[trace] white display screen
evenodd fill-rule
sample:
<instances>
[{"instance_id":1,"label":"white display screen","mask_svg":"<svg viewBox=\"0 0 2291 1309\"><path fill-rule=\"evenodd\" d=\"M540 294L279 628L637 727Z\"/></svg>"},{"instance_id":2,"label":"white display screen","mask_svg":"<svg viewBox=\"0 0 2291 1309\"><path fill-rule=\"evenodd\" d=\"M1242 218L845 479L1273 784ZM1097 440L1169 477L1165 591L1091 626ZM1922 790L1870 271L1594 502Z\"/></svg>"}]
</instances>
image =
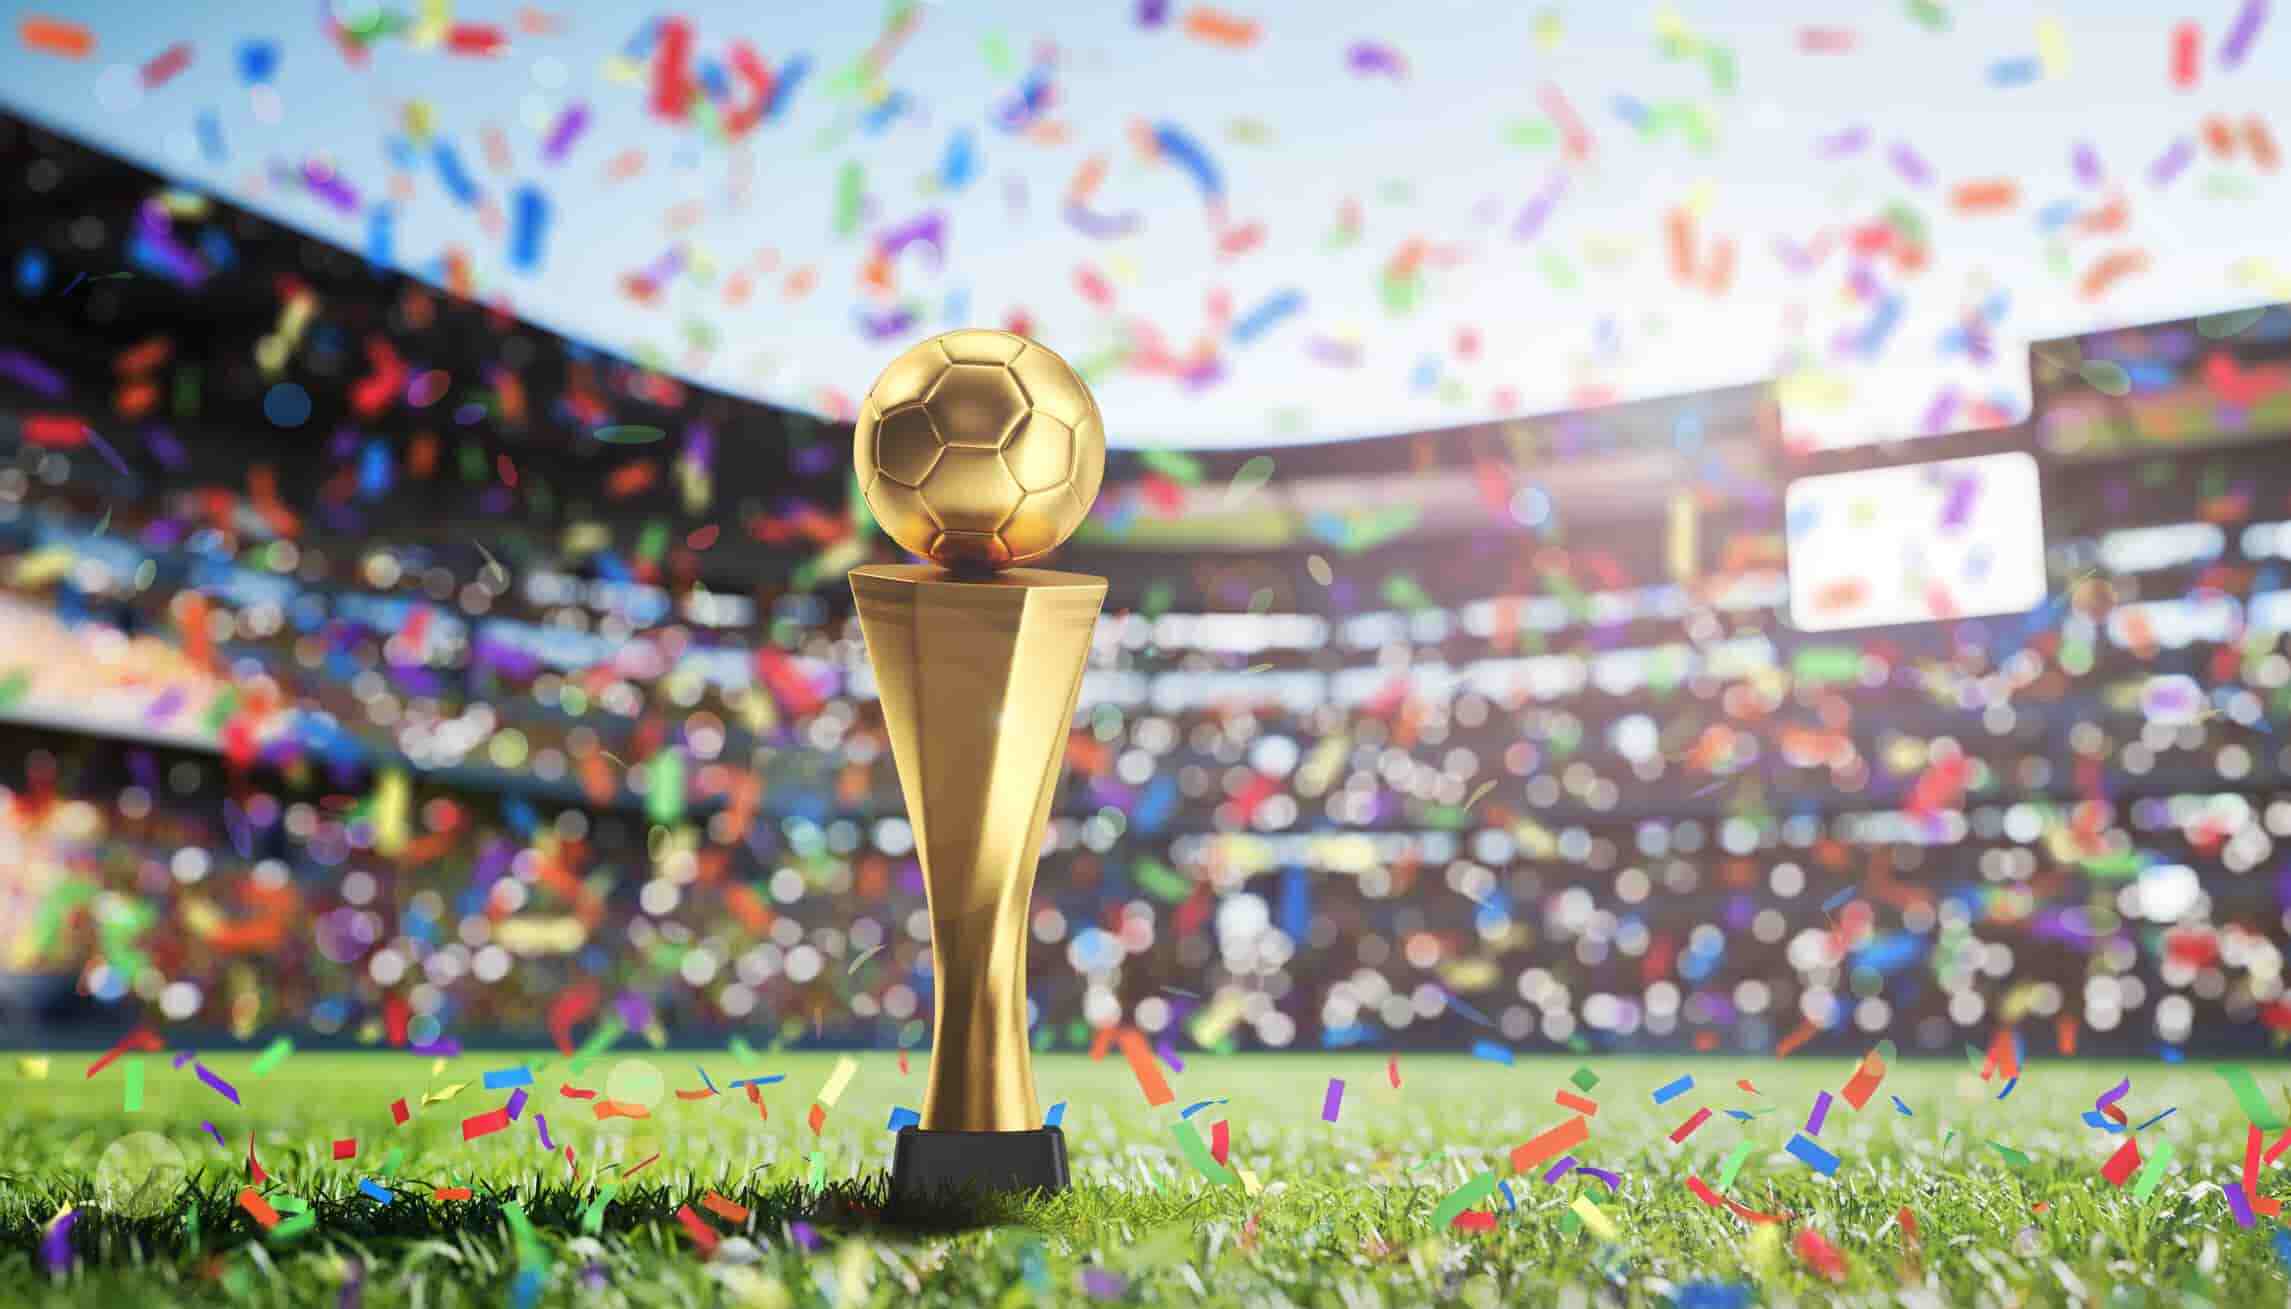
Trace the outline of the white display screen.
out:
<instances>
[{"instance_id":1,"label":"white display screen","mask_svg":"<svg viewBox=\"0 0 2291 1309\"><path fill-rule=\"evenodd\" d=\"M2037 463L2028 453L2009 453L1804 478L1791 483L1786 494L1787 554L1793 624L1802 630L1821 631L2025 612L2045 599L2043 520Z\"/></svg>"}]
</instances>

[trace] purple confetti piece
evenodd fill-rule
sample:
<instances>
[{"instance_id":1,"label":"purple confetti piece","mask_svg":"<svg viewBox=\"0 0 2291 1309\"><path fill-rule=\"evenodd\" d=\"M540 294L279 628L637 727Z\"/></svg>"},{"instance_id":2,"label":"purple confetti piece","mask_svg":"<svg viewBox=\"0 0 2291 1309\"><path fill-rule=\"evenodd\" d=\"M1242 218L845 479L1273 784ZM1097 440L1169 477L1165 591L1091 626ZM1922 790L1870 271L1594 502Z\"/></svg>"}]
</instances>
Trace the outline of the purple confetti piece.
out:
<instances>
[{"instance_id":1,"label":"purple confetti piece","mask_svg":"<svg viewBox=\"0 0 2291 1309\"><path fill-rule=\"evenodd\" d=\"M1567 185L1567 173L1555 170L1545 183L1523 208L1510 229L1514 240L1529 241L1536 237L1565 193Z\"/></svg>"},{"instance_id":2,"label":"purple confetti piece","mask_svg":"<svg viewBox=\"0 0 2291 1309\"><path fill-rule=\"evenodd\" d=\"M17 350L0 350L0 374L36 392L48 399L58 399L64 396L67 388L63 377L39 359Z\"/></svg>"},{"instance_id":3,"label":"purple confetti piece","mask_svg":"<svg viewBox=\"0 0 2291 1309\"><path fill-rule=\"evenodd\" d=\"M2077 183L2088 188L2100 186L2104 179L2104 170L2096 149L2088 142L2079 141L2072 150L2072 165Z\"/></svg>"},{"instance_id":4,"label":"purple confetti piece","mask_svg":"<svg viewBox=\"0 0 2291 1309\"><path fill-rule=\"evenodd\" d=\"M1184 1064L1171 1039L1165 1034L1155 1044L1155 1052L1174 1072L1183 1073Z\"/></svg>"},{"instance_id":5,"label":"purple confetti piece","mask_svg":"<svg viewBox=\"0 0 2291 1309\"><path fill-rule=\"evenodd\" d=\"M939 210L931 210L915 219L879 234L876 240L877 250L885 259L895 259L910 245L919 243L929 247L934 269L942 263L945 251L945 214Z\"/></svg>"},{"instance_id":6,"label":"purple confetti piece","mask_svg":"<svg viewBox=\"0 0 2291 1309\"><path fill-rule=\"evenodd\" d=\"M2239 1226L2248 1229L2254 1225L2254 1214L2248 1198L2239 1184L2220 1183L2220 1187Z\"/></svg>"},{"instance_id":7,"label":"purple confetti piece","mask_svg":"<svg viewBox=\"0 0 2291 1309\"><path fill-rule=\"evenodd\" d=\"M1825 137L1817 138L1815 152L1818 159L1829 161L1845 158L1858 153L1868 146L1870 139L1870 130L1865 126L1858 125Z\"/></svg>"},{"instance_id":8,"label":"purple confetti piece","mask_svg":"<svg viewBox=\"0 0 2291 1309\"><path fill-rule=\"evenodd\" d=\"M1325 1122L1334 1123L1338 1121L1344 1089L1343 1079L1331 1078L1325 1095L1322 1116Z\"/></svg>"},{"instance_id":9,"label":"purple confetti piece","mask_svg":"<svg viewBox=\"0 0 2291 1309\"><path fill-rule=\"evenodd\" d=\"M821 1241L815 1229L808 1222L796 1221L789 1224L789 1232L792 1240L806 1251L813 1251L819 1248Z\"/></svg>"},{"instance_id":10,"label":"purple confetti piece","mask_svg":"<svg viewBox=\"0 0 2291 1309\"><path fill-rule=\"evenodd\" d=\"M463 1051L458 1038L440 1037L432 1041L413 1044L408 1047L409 1051L418 1055L442 1057L456 1057Z\"/></svg>"},{"instance_id":11,"label":"purple confetti piece","mask_svg":"<svg viewBox=\"0 0 2291 1309\"><path fill-rule=\"evenodd\" d=\"M539 1139L545 1150L553 1151L554 1147L546 1124L545 1115L536 1112L535 1121Z\"/></svg>"},{"instance_id":12,"label":"purple confetti piece","mask_svg":"<svg viewBox=\"0 0 2291 1309\"><path fill-rule=\"evenodd\" d=\"M916 321L915 316L910 310L900 307L883 314L873 315L862 312L858 314L858 324L863 335L871 342L881 342L905 335Z\"/></svg>"},{"instance_id":13,"label":"purple confetti piece","mask_svg":"<svg viewBox=\"0 0 2291 1309\"><path fill-rule=\"evenodd\" d=\"M510 1120L517 1120L520 1116L528 1098L526 1091L521 1086L513 1092L506 1105L507 1115Z\"/></svg>"},{"instance_id":14,"label":"purple confetti piece","mask_svg":"<svg viewBox=\"0 0 2291 1309\"><path fill-rule=\"evenodd\" d=\"M1946 386L1937 393L1922 415L1919 424L1919 430L1930 433L1944 431L1954 416L1961 402L1961 394L1955 386Z\"/></svg>"},{"instance_id":15,"label":"purple confetti piece","mask_svg":"<svg viewBox=\"0 0 2291 1309\"><path fill-rule=\"evenodd\" d=\"M2223 68L2232 70L2241 64L2269 15L2269 0L2245 0L2231 24L2219 50L2218 59Z\"/></svg>"},{"instance_id":16,"label":"purple confetti piece","mask_svg":"<svg viewBox=\"0 0 2291 1309\"><path fill-rule=\"evenodd\" d=\"M1916 150L1906 142L1897 141L1890 146L1888 158L1896 172L1910 185L1920 187L1929 185L1934 177L1928 164Z\"/></svg>"},{"instance_id":17,"label":"purple confetti piece","mask_svg":"<svg viewBox=\"0 0 2291 1309\"><path fill-rule=\"evenodd\" d=\"M220 1132L212 1122L203 1121L202 1125L216 1141L219 1145L228 1148L228 1144Z\"/></svg>"},{"instance_id":18,"label":"purple confetti piece","mask_svg":"<svg viewBox=\"0 0 2291 1309\"><path fill-rule=\"evenodd\" d=\"M576 102L568 107L559 115L543 145L542 156L545 162L553 165L561 162L589 124L589 111L585 102Z\"/></svg>"},{"instance_id":19,"label":"purple confetti piece","mask_svg":"<svg viewBox=\"0 0 2291 1309\"><path fill-rule=\"evenodd\" d=\"M1406 64L1404 58L1390 46L1370 41L1360 41L1353 44L1347 52L1347 64L1351 71L1361 74L1384 74L1398 79L1406 76Z\"/></svg>"},{"instance_id":20,"label":"purple confetti piece","mask_svg":"<svg viewBox=\"0 0 2291 1309\"><path fill-rule=\"evenodd\" d=\"M1140 0L1137 11L1137 21L1141 27L1156 28L1161 26L1167 21L1168 7L1167 0Z\"/></svg>"},{"instance_id":21,"label":"purple confetti piece","mask_svg":"<svg viewBox=\"0 0 2291 1309\"><path fill-rule=\"evenodd\" d=\"M360 205L357 189L332 168L317 161L309 161L302 166L300 176L310 193L338 212L346 214L355 213Z\"/></svg>"},{"instance_id":22,"label":"purple confetti piece","mask_svg":"<svg viewBox=\"0 0 2291 1309\"><path fill-rule=\"evenodd\" d=\"M1100 240L1121 238L1137 231L1141 223L1140 216L1134 212L1115 215L1101 215L1078 203L1069 203L1063 211L1068 223L1084 235Z\"/></svg>"},{"instance_id":23,"label":"purple confetti piece","mask_svg":"<svg viewBox=\"0 0 2291 1309\"><path fill-rule=\"evenodd\" d=\"M1083 1291L1093 1299L1108 1300L1119 1298L1126 1290L1126 1280L1120 1275L1103 1269L1087 1268L1081 1270L1080 1279Z\"/></svg>"},{"instance_id":24,"label":"purple confetti piece","mask_svg":"<svg viewBox=\"0 0 2291 1309\"><path fill-rule=\"evenodd\" d=\"M145 723L152 725L162 725L181 711L187 699L187 693L180 687L169 687L146 708Z\"/></svg>"},{"instance_id":25,"label":"purple confetti piece","mask_svg":"<svg viewBox=\"0 0 2291 1309\"><path fill-rule=\"evenodd\" d=\"M43 1241L43 1257L51 1275L60 1276L69 1270L72 1260L70 1234L80 1217L80 1212L76 1207L59 1216L48 1229Z\"/></svg>"},{"instance_id":26,"label":"purple confetti piece","mask_svg":"<svg viewBox=\"0 0 2291 1309\"><path fill-rule=\"evenodd\" d=\"M1619 1191L1620 1177L1618 1173L1586 1165L1577 1167L1578 1172L1598 1179L1606 1184L1612 1192Z\"/></svg>"},{"instance_id":27,"label":"purple confetti piece","mask_svg":"<svg viewBox=\"0 0 2291 1309\"><path fill-rule=\"evenodd\" d=\"M1568 1154L1555 1162L1544 1174L1542 1180L1546 1183L1555 1183L1576 1166L1576 1157Z\"/></svg>"},{"instance_id":28,"label":"purple confetti piece","mask_svg":"<svg viewBox=\"0 0 2291 1309\"><path fill-rule=\"evenodd\" d=\"M2148 177L2151 185L2160 188L2168 186L2193 162L2195 155L2194 144L2189 138L2181 138L2175 142L2149 166Z\"/></svg>"},{"instance_id":29,"label":"purple confetti piece","mask_svg":"<svg viewBox=\"0 0 2291 1309\"><path fill-rule=\"evenodd\" d=\"M240 1095L234 1087L207 1068L202 1064L195 1065L197 1076L204 1082L235 1105L240 1104Z\"/></svg>"},{"instance_id":30,"label":"purple confetti piece","mask_svg":"<svg viewBox=\"0 0 2291 1309\"><path fill-rule=\"evenodd\" d=\"M175 1070L180 1070L196 1058L196 1051L187 1050L178 1054L172 1062L171 1067Z\"/></svg>"},{"instance_id":31,"label":"purple confetti piece","mask_svg":"<svg viewBox=\"0 0 2291 1309\"><path fill-rule=\"evenodd\" d=\"M1976 476L1962 476L1952 479L1940 513L1940 526L1946 530L1957 530L1967 525L1980 488L1980 479Z\"/></svg>"},{"instance_id":32,"label":"purple confetti piece","mask_svg":"<svg viewBox=\"0 0 2291 1309\"><path fill-rule=\"evenodd\" d=\"M1806 1134L1818 1137L1826 1121L1827 1114L1833 1102L1832 1094L1823 1090L1817 1095L1806 1122Z\"/></svg>"}]
</instances>

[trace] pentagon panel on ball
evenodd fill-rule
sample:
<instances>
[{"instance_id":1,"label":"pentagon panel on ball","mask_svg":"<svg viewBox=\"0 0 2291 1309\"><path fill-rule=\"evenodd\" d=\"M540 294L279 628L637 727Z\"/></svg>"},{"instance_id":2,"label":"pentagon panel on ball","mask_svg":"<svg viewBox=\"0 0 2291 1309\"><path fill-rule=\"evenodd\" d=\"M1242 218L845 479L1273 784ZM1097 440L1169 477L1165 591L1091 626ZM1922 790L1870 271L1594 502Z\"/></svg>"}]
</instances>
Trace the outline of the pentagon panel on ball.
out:
<instances>
[{"instance_id":1,"label":"pentagon panel on ball","mask_svg":"<svg viewBox=\"0 0 2291 1309\"><path fill-rule=\"evenodd\" d=\"M1105 437L1102 419L1087 386L1064 360L1044 346L1011 333L966 328L912 346L883 370L865 398L855 433L855 464L863 493L880 526L904 549L953 569L975 571L1031 562L1048 554L1078 529L1103 481Z\"/></svg>"}]
</instances>

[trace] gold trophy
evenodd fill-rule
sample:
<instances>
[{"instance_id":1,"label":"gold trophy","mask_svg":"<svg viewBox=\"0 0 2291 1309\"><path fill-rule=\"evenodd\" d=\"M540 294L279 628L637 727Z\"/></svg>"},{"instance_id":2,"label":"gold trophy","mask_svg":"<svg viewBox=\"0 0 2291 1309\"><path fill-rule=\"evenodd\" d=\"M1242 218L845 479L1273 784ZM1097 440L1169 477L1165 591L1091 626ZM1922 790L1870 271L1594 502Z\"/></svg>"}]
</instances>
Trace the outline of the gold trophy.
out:
<instances>
[{"instance_id":1,"label":"gold trophy","mask_svg":"<svg viewBox=\"0 0 2291 1309\"><path fill-rule=\"evenodd\" d=\"M895 543L932 564L862 566L849 576L922 868L932 923L934 1038L921 1122L898 1133L892 1180L893 1209L910 1209L934 1193L1064 1189L1068 1178L1062 1131L1044 1126L1031 1075L1026 988L1028 913L1035 868L1106 583L1099 578L1020 566L1044 557L1078 528L1101 485L1105 441L1100 413L1085 384L1061 357L1024 337L992 330L960 330L929 339L902 353L875 379L854 430L856 472L869 508Z\"/></svg>"}]
</instances>

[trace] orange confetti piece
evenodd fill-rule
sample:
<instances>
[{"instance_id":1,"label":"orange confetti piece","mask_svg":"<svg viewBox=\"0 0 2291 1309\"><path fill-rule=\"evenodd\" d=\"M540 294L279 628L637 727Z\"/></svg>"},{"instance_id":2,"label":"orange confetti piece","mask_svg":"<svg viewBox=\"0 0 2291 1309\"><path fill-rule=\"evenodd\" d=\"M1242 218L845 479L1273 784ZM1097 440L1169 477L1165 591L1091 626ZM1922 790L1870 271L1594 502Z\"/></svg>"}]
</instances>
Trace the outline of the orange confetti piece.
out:
<instances>
[{"instance_id":1,"label":"orange confetti piece","mask_svg":"<svg viewBox=\"0 0 2291 1309\"><path fill-rule=\"evenodd\" d=\"M1696 1175L1690 1175L1687 1181L1688 1188L1706 1207L1723 1208L1748 1222L1755 1223L1777 1223L1783 1221L1784 1215L1773 1214L1755 1210L1716 1191Z\"/></svg>"},{"instance_id":2,"label":"orange confetti piece","mask_svg":"<svg viewBox=\"0 0 2291 1309\"><path fill-rule=\"evenodd\" d=\"M816 1136L821 1132L825 1117L825 1110L821 1105L815 1102L810 1109L807 1122Z\"/></svg>"},{"instance_id":3,"label":"orange confetti piece","mask_svg":"<svg viewBox=\"0 0 2291 1309\"><path fill-rule=\"evenodd\" d=\"M622 1174L623 1178L633 1177L660 1159L660 1153L656 1152Z\"/></svg>"},{"instance_id":4,"label":"orange confetti piece","mask_svg":"<svg viewBox=\"0 0 2291 1309\"><path fill-rule=\"evenodd\" d=\"M595 1118L600 1121L613 1118L648 1119L652 1116L650 1110L642 1105L605 1098L598 1101L593 1110Z\"/></svg>"},{"instance_id":5,"label":"orange confetti piece","mask_svg":"<svg viewBox=\"0 0 2291 1309\"><path fill-rule=\"evenodd\" d=\"M1158 1107L1172 1102L1175 1098L1142 1034L1130 1027L1119 1028L1116 1039L1149 1106Z\"/></svg>"},{"instance_id":6,"label":"orange confetti piece","mask_svg":"<svg viewBox=\"0 0 2291 1309\"><path fill-rule=\"evenodd\" d=\"M2019 202L2019 185L2011 179L1985 179L1957 184L1950 192L1950 206L1958 213L1968 215L1985 215L2006 212Z\"/></svg>"},{"instance_id":7,"label":"orange confetti piece","mask_svg":"<svg viewBox=\"0 0 2291 1309\"><path fill-rule=\"evenodd\" d=\"M703 1207L730 1222L737 1223L745 1222L751 1213L747 1207L738 1204L712 1190L704 1195L702 1202Z\"/></svg>"},{"instance_id":8,"label":"orange confetti piece","mask_svg":"<svg viewBox=\"0 0 2291 1309\"><path fill-rule=\"evenodd\" d=\"M1555 1100L1560 1106L1588 1116L1596 1116L1599 1107L1596 1102L1562 1088L1555 1093Z\"/></svg>"},{"instance_id":9,"label":"orange confetti piece","mask_svg":"<svg viewBox=\"0 0 2291 1309\"><path fill-rule=\"evenodd\" d=\"M280 1220L279 1215L273 1206L252 1188L245 1188L238 1194L238 1205L266 1230L276 1227Z\"/></svg>"},{"instance_id":10,"label":"orange confetti piece","mask_svg":"<svg viewBox=\"0 0 2291 1309\"><path fill-rule=\"evenodd\" d=\"M469 1200L472 1196L472 1189L465 1187L453 1186L437 1188L433 1194L438 1200Z\"/></svg>"},{"instance_id":11,"label":"orange confetti piece","mask_svg":"<svg viewBox=\"0 0 2291 1309\"><path fill-rule=\"evenodd\" d=\"M2094 300L2103 295L2118 282L2144 271L2150 266L2151 259L2145 251L2137 250L2115 251L2101 258L2084 274L2079 283L2079 293L2085 300Z\"/></svg>"},{"instance_id":12,"label":"orange confetti piece","mask_svg":"<svg viewBox=\"0 0 2291 1309\"><path fill-rule=\"evenodd\" d=\"M1818 1029L1810 1022L1802 1022L1800 1026L1778 1044L1775 1053L1776 1058L1785 1057L1809 1042L1817 1033Z\"/></svg>"},{"instance_id":13,"label":"orange confetti piece","mask_svg":"<svg viewBox=\"0 0 2291 1309\"><path fill-rule=\"evenodd\" d=\"M24 17L19 24L19 37L23 45L30 50L73 59L82 59L92 53L96 45L94 33L83 24L39 15Z\"/></svg>"},{"instance_id":14,"label":"orange confetti piece","mask_svg":"<svg viewBox=\"0 0 2291 1309\"><path fill-rule=\"evenodd\" d=\"M1862 1108L1881 1083L1886 1073L1886 1066L1883 1060L1874 1050L1865 1055L1855 1072L1841 1091L1841 1098L1857 1111Z\"/></svg>"},{"instance_id":15,"label":"orange confetti piece","mask_svg":"<svg viewBox=\"0 0 2291 1309\"><path fill-rule=\"evenodd\" d=\"M1184 25L1187 34L1206 43L1230 49L1245 49L1255 44L1261 34L1261 25L1253 20L1245 19L1210 7L1197 7L1187 14Z\"/></svg>"},{"instance_id":16,"label":"orange confetti piece","mask_svg":"<svg viewBox=\"0 0 2291 1309\"><path fill-rule=\"evenodd\" d=\"M1516 1147L1511 1153L1510 1160L1515 1171L1525 1171L1574 1148L1587 1138L1588 1119L1576 1115Z\"/></svg>"}]
</instances>

